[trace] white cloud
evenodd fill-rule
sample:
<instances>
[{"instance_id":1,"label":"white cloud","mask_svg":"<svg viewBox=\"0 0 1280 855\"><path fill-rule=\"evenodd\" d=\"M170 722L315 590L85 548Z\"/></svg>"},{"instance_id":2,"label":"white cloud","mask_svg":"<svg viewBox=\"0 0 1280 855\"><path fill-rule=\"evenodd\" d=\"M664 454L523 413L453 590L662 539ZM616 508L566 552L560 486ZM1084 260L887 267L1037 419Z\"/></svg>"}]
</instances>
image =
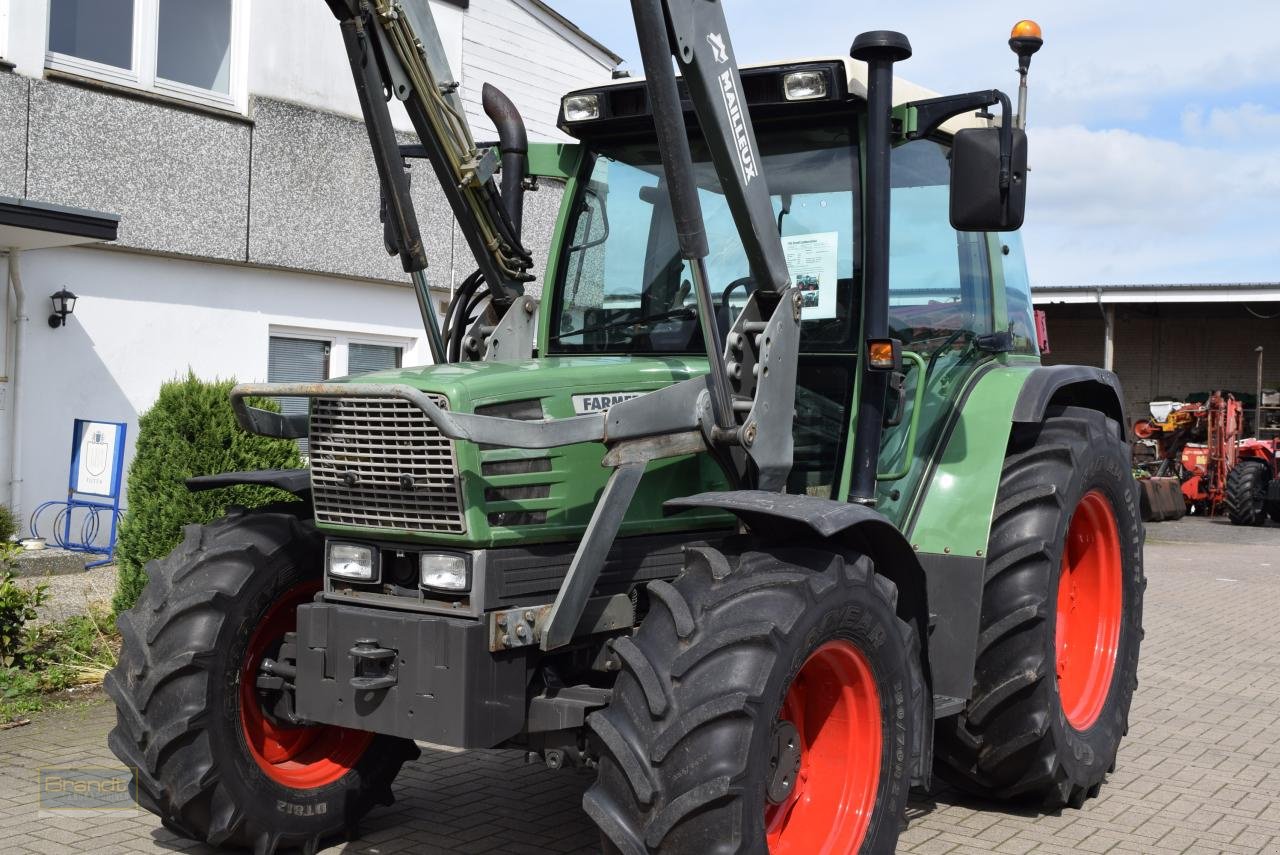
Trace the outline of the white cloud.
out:
<instances>
[{"instance_id":1,"label":"white cloud","mask_svg":"<svg viewBox=\"0 0 1280 855\"><path fill-rule=\"evenodd\" d=\"M1077 126L1038 129L1030 141L1029 208L1025 227L1034 282L1043 284L1127 282L1276 281L1280 276L1280 161L1270 152L1225 153L1210 148L1183 144L1116 129L1096 131Z\"/></svg>"},{"instance_id":2,"label":"white cloud","mask_svg":"<svg viewBox=\"0 0 1280 855\"><path fill-rule=\"evenodd\" d=\"M1246 103L1233 107L1214 107L1207 111L1199 105L1186 108L1182 115L1182 131L1189 139L1253 143L1261 147L1275 148L1277 139L1280 135L1280 113L1269 111L1265 106L1254 103Z\"/></svg>"},{"instance_id":3,"label":"white cloud","mask_svg":"<svg viewBox=\"0 0 1280 855\"><path fill-rule=\"evenodd\" d=\"M902 76L938 91L955 92L996 87L1012 93L1016 86L1015 62L1005 43L1010 26L1019 18L1032 17L1044 27L1045 46L1032 62L1029 140L1032 168L1025 232L1034 281L1041 283L1280 281L1280 103L1272 95L1280 90L1280 4L1272 0L1238 0L1209 5L1199 0L1167 0L1159 4L1089 0L988 0L969 4L938 0L809 0L780 15L778 0L723 0L739 59L754 62L806 56L845 55L855 34L877 28L898 29L910 37L915 55L897 68ZM596 31L628 57L637 57L628 16L599 0L552 0L592 33Z\"/></svg>"}]
</instances>

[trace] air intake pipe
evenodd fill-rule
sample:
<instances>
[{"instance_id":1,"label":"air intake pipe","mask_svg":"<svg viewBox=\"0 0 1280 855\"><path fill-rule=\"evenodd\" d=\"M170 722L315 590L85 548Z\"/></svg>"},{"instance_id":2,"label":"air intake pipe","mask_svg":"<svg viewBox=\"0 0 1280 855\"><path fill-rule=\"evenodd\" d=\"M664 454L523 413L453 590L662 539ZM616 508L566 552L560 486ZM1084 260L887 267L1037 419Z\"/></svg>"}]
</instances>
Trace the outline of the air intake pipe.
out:
<instances>
[{"instance_id":1,"label":"air intake pipe","mask_svg":"<svg viewBox=\"0 0 1280 855\"><path fill-rule=\"evenodd\" d=\"M524 181L528 166L528 138L524 123L514 103L500 90L486 82L482 88L482 108L497 129L502 166L500 191L502 204L517 240L521 238L523 205Z\"/></svg>"}]
</instances>

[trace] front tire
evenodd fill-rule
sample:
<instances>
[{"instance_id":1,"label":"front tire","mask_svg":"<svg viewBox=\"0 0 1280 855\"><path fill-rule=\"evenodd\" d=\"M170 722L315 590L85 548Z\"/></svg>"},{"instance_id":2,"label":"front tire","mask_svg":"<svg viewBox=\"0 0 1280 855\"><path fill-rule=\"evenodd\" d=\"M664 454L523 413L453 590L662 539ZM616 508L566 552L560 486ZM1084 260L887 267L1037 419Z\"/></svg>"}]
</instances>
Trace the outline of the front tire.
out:
<instances>
[{"instance_id":1,"label":"front tire","mask_svg":"<svg viewBox=\"0 0 1280 855\"><path fill-rule=\"evenodd\" d=\"M167 557L147 565L149 580L136 606L118 617L123 643L118 664L106 677L105 688L117 705L118 719L107 740L115 756L136 771L133 787L141 805L159 816L166 825L190 837L216 845L250 847L262 854L282 846L300 846L311 853L327 837L350 830L373 805L392 803L390 786L403 763L419 754L412 741L322 725L294 727L262 709L254 682L263 656L277 656L285 633L294 630L296 607L318 591L323 545L313 526L289 514L240 511L206 526L188 526L183 542Z\"/></svg>"},{"instance_id":2,"label":"front tire","mask_svg":"<svg viewBox=\"0 0 1280 855\"><path fill-rule=\"evenodd\" d=\"M601 749L599 778L584 798L584 809L600 827L605 850L635 855L658 853L815 853L890 852L896 844L906 803L918 716L925 702L916 631L895 614L896 588L874 572L870 560L806 548L768 548L743 540L727 553L706 546L688 549L685 572L672 584L657 581L648 587L651 610L634 637L613 642L622 666L611 705L588 721Z\"/></svg>"},{"instance_id":3,"label":"front tire","mask_svg":"<svg viewBox=\"0 0 1280 855\"><path fill-rule=\"evenodd\" d=\"M1079 805L1098 792L1128 729L1128 714L1136 684L1145 580L1142 564L1143 533L1136 486L1116 423L1098 412L1074 407L1053 408L1041 425L1013 429L1001 478L989 542L973 695L963 713L937 725L939 772L960 786L983 797L1037 801L1049 810Z\"/></svg>"},{"instance_id":4,"label":"front tire","mask_svg":"<svg viewBox=\"0 0 1280 855\"><path fill-rule=\"evenodd\" d=\"M1240 460L1228 474L1225 490L1225 503L1229 519L1233 524L1255 526L1264 524L1268 515L1266 502L1269 473L1267 465L1263 461L1252 459Z\"/></svg>"}]
</instances>

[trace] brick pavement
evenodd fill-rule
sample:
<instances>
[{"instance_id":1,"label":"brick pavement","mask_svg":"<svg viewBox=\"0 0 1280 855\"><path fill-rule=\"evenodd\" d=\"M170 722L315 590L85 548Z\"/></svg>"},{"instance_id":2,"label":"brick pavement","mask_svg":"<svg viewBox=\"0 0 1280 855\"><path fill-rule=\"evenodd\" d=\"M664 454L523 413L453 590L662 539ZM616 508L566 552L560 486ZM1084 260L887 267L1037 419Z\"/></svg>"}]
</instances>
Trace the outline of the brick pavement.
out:
<instances>
[{"instance_id":1,"label":"brick pavement","mask_svg":"<svg viewBox=\"0 0 1280 855\"><path fill-rule=\"evenodd\" d=\"M1280 604L1280 528L1241 531L1200 519L1151 527L1147 552L1148 591L1145 641L1131 731L1103 794L1081 809L1046 815L975 802L950 791L913 799L899 852L929 855L1112 853L1280 853L1280 689L1277 685L1275 626ZM592 853L594 832L578 807L588 776L526 765L520 752L462 752L427 750L397 781L397 804L371 813L358 840L326 851L357 853ZM0 813L0 850L11 853L210 851L165 830L146 812L79 817L36 812L36 766L114 763L104 739L114 717L110 704L100 700L74 709L45 714L28 726L0 732Z\"/></svg>"}]
</instances>

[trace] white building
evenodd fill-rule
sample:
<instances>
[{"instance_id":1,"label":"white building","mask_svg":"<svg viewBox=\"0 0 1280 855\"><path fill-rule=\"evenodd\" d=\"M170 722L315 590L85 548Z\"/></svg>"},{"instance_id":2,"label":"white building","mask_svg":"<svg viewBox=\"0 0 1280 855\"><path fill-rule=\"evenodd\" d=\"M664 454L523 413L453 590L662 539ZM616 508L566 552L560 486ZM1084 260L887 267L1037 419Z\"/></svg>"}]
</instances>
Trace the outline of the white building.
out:
<instances>
[{"instance_id":1,"label":"white building","mask_svg":"<svg viewBox=\"0 0 1280 855\"><path fill-rule=\"evenodd\" d=\"M357 370L429 361L415 300L397 261L383 250L376 174L336 22L322 0L0 0L0 198L0 250L9 253L26 301L20 317L11 281L5 310L0 428L0 493L23 518L42 501L65 496L73 418L127 422L130 457L139 414L151 405L161 383L191 369L198 376L254 381L333 377ZM495 135L478 102L482 83L495 84L520 106L533 140L564 140L554 126L561 94L608 79L620 59L538 0L430 0L478 139ZM419 169L413 188L431 265L427 275L443 295L472 268L438 191ZM540 259L561 195L553 182L527 197L526 240ZM51 295L64 288L80 298L64 327L50 328ZM118 237L112 244L92 243L118 217Z\"/></svg>"}]
</instances>

